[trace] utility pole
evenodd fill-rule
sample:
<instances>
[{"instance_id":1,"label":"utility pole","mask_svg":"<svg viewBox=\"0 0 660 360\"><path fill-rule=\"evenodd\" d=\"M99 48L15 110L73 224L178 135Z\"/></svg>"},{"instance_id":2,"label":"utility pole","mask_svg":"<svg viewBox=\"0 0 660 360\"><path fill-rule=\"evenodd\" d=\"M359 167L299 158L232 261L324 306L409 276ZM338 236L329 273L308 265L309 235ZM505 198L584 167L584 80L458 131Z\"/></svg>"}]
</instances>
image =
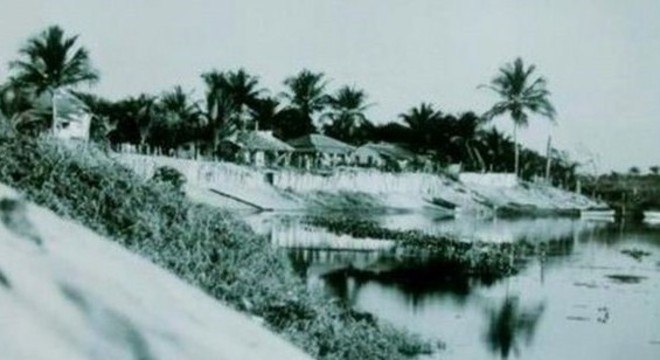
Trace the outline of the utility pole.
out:
<instances>
[{"instance_id":1,"label":"utility pole","mask_svg":"<svg viewBox=\"0 0 660 360\"><path fill-rule=\"evenodd\" d=\"M546 155L546 167L545 176L546 182L550 183L550 179L551 161L551 135L548 136Z\"/></svg>"}]
</instances>

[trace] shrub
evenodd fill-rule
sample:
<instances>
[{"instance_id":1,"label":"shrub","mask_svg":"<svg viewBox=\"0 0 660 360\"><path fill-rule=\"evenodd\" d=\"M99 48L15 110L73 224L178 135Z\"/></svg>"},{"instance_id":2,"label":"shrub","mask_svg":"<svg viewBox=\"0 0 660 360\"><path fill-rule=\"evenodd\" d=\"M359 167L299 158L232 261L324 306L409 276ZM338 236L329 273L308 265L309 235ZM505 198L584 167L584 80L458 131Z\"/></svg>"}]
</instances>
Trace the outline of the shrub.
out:
<instances>
[{"instance_id":1,"label":"shrub","mask_svg":"<svg viewBox=\"0 0 660 360\"><path fill-rule=\"evenodd\" d=\"M183 187L186 183L186 179L184 175L176 169L171 167L166 166L162 166L157 168L152 178L152 181L165 183L171 185L175 190L179 192L183 192Z\"/></svg>"}]
</instances>

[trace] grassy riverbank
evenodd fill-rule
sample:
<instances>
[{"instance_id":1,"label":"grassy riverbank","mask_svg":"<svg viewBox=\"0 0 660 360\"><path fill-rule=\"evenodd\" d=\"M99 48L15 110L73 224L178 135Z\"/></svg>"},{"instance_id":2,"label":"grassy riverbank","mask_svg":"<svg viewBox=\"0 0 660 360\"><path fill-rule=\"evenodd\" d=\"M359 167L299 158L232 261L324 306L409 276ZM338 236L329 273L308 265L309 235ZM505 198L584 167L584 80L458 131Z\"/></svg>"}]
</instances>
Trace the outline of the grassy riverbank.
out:
<instances>
[{"instance_id":1,"label":"grassy riverbank","mask_svg":"<svg viewBox=\"0 0 660 360\"><path fill-rule=\"evenodd\" d=\"M0 181L21 191L32 201L53 210L61 216L75 220L169 270L218 299L264 320L267 325L316 357L326 359L353 359L406 358L431 351L431 346L413 336L355 314L318 293L311 293L295 275L285 256L271 247L265 238L257 236L228 213L219 209L191 203L177 190L166 183L143 180L96 149L67 148L45 140L0 138Z\"/></svg>"}]
</instances>

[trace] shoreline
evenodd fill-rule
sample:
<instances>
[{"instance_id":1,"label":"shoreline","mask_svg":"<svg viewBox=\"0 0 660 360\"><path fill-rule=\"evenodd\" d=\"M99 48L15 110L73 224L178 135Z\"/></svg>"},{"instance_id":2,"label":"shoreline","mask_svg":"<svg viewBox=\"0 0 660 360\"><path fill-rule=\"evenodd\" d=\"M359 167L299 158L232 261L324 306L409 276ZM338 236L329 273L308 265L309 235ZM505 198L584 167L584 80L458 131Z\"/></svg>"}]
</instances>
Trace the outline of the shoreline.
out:
<instances>
[{"instance_id":1,"label":"shoreline","mask_svg":"<svg viewBox=\"0 0 660 360\"><path fill-rule=\"evenodd\" d=\"M360 169L340 169L332 175L321 175L283 170L267 170L221 162L198 161L158 156L113 153L112 157L144 178L149 178L157 168L165 166L174 168L187 179L186 189L191 199L226 209L266 209L274 211L325 211L332 210L341 211L358 209L365 211L419 211L427 209L450 214L478 216L577 216L581 210L605 205L585 196L546 185L520 182L515 185L497 186L487 186L480 184L463 183L443 175L424 173L393 173ZM218 191L225 193L225 197L218 195Z\"/></svg>"}]
</instances>

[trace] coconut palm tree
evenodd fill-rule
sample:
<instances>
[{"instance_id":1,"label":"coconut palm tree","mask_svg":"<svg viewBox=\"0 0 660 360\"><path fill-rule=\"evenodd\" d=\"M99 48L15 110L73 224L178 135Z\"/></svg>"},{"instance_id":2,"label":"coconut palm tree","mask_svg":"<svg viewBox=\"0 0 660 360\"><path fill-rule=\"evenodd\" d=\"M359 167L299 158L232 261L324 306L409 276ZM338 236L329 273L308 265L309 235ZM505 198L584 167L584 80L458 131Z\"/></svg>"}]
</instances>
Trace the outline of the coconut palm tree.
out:
<instances>
[{"instance_id":1,"label":"coconut palm tree","mask_svg":"<svg viewBox=\"0 0 660 360\"><path fill-rule=\"evenodd\" d=\"M257 98L252 106L250 110L251 116L251 120L259 129L268 130L274 130L281 117L282 113L279 108L280 106L280 101L273 97L264 97L262 98Z\"/></svg>"},{"instance_id":2,"label":"coconut palm tree","mask_svg":"<svg viewBox=\"0 0 660 360\"><path fill-rule=\"evenodd\" d=\"M299 121L304 122L304 127L314 130L314 126L313 115L324 110L328 102L328 97L325 91L327 84L323 73L317 73L304 69L295 76L287 78L284 83L286 91L281 94L289 103L289 108L295 110L299 116Z\"/></svg>"},{"instance_id":3,"label":"coconut palm tree","mask_svg":"<svg viewBox=\"0 0 660 360\"><path fill-rule=\"evenodd\" d=\"M494 104L483 116L486 120L490 120L499 115L509 114L513 122L513 135L515 146L514 173L519 175L519 146L517 136L518 127L526 127L529 122L529 116L535 113L554 121L556 113L554 106L550 103L549 98L550 93L546 88L547 81L542 77L534 77L535 65L525 66L521 58L517 58L513 63L509 63L499 69L498 75L493 78L490 84L479 86L492 90L500 97L500 101Z\"/></svg>"},{"instance_id":4,"label":"coconut palm tree","mask_svg":"<svg viewBox=\"0 0 660 360\"><path fill-rule=\"evenodd\" d=\"M471 170L478 168L484 171L485 165L482 157L477 147L477 134L482 121L479 116L472 112L465 112L456 116L452 115L448 115L444 116L440 127L444 130L446 139L440 140L447 145L444 146L445 151L450 157L451 161L460 163L464 166Z\"/></svg>"},{"instance_id":5,"label":"coconut palm tree","mask_svg":"<svg viewBox=\"0 0 660 360\"><path fill-rule=\"evenodd\" d=\"M399 116L408 126L411 132L412 138L415 143L410 145L418 149L422 148L425 149L435 148L440 144L434 144L435 133L438 131L437 127L442 120L442 113L435 110L432 104L426 103L421 103L419 106L411 108L408 112L400 114Z\"/></svg>"},{"instance_id":6,"label":"coconut palm tree","mask_svg":"<svg viewBox=\"0 0 660 360\"><path fill-rule=\"evenodd\" d=\"M201 133L201 112L198 103L192 100L189 94L184 91L179 85L162 95L158 103L158 127L162 132L162 136L154 136L160 139L164 148L173 148L187 141L195 141L198 146L197 139Z\"/></svg>"},{"instance_id":7,"label":"coconut palm tree","mask_svg":"<svg viewBox=\"0 0 660 360\"><path fill-rule=\"evenodd\" d=\"M62 28L58 26L51 26L39 35L28 40L25 46L20 49L21 59L10 63L10 68L14 71L13 80L22 87L26 87L34 91L36 95L62 87L74 87L82 83L90 84L99 80L98 72L92 67L87 49L76 46L78 35L66 37Z\"/></svg>"},{"instance_id":8,"label":"coconut palm tree","mask_svg":"<svg viewBox=\"0 0 660 360\"><path fill-rule=\"evenodd\" d=\"M142 94L135 98L129 99L126 105L129 108L130 114L137 128L139 136L139 144L142 151L146 151L147 141L157 120L157 97L146 94Z\"/></svg>"},{"instance_id":9,"label":"coconut palm tree","mask_svg":"<svg viewBox=\"0 0 660 360\"><path fill-rule=\"evenodd\" d=\"M248 125L249 115L249 110L255 106L258 98L265 90L259 87L259 82L258 77L250 75L243 68L236 71L230 71L225 73L224 80L221 84L237 108L237 118L240 122L241 129L245 129Z\"/></svg>"},{"instance_id":10,"label":"coconut palm tree","mask_svg":"<svg viewBox=\"0 0 660 360\"><path fill-rule=\"evenodd\" d=\"M33 92L12 79L0 87L0 118L2 121L3 132L8 133L19 132L25 134L36 135L49 128L51 115L51 109L43 104L45 103L50 105L50 101L43 101L45 95L37 98Z\"/></svg>"},{"instance_id":11,"label":"coconut palm tree","mask_svg":"<svg viewBox=\"0 0 660 360\"><path fill-rule=\"evenodd\" d=\"M329 135L350 143L356 144L364 140L367 137L365 131L372 126L366 117L365 111L374 104L367 104L367 95L363 90L348 86L344 86L338 90L334 95L328 98L329 111L324 114L323 118L328 119L329 123L324 128L324 132Z\"/></svg>"},{"instance_id":12,"label":"coconut palm tree","mask_svg":"<svg viewBox=\"0 0 660 360\"><path fill-rule=\"evenodd\" d=\"M498 172L507 171L507 163L510 164L510 159L513 158L514 148L513 142L508 136L498 130L494 127L487 129L478 131L478 132L475 138L475 143L484 159L484 165L486 166L486 170Z\"/></svg>"},{"instance_id":13,"label":"coconut palm tree","mask_svg":"<svg viewBox=\"0 0 660 360\"><path fill-rule=\"evenodd\" d=\"M225 73L214 70L201 75L206 86L205 95L205 106L202 115L202 119L206 128L207 139L211 144L211 152L215 154L220 141L234 133L239 126L239 120L238 115L240 107L237 103L237 99L228 90L228 81Z\"/></svg>"}]
</instances>

